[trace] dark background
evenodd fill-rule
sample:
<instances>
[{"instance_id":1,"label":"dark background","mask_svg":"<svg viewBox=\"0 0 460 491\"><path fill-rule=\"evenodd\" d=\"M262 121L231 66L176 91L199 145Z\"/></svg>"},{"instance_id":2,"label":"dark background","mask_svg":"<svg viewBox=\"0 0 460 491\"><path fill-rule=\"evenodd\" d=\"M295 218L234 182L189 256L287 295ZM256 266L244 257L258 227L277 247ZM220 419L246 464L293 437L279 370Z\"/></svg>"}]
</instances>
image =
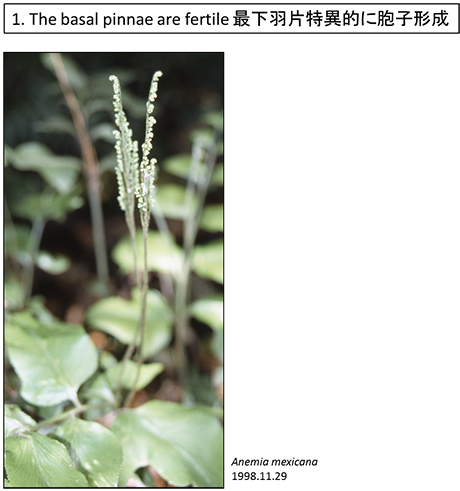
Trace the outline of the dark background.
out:
<instances>
[{"instance_id":1,"label":"dark background","mask_svg":"<svg viewBox=\"0 0 460 491\"><path fill-rule=\"evenodd\" d=\"M162 161L169 156L180 153L190 153L191 147L190 133L201 126L200 119L205 113L223 110L224 53L112 53L62 53L65 57L74 62L91 83L97 79L99 95L106 90L103 109L92 114L85 123L90 128L102 122L111 123L115 129L112 105L112 82L107 78L112 74L117 75L121 82L125 111L136 140L141 144L144 140L145 106L153 73L158 70L162 71L154 114L157 121L151 156L158 159L158 182L169 178L161 172ZM68 134L43 131L43 124L56 116L65 116L70 120L69 112L54 74L43 63L41 53L12 53L4 53L4 143L13 148L22 143L32 141L44 142L56 155L81 156L79 142ZM68 316L68 310L76 304L86 309L95 299L81 291L95 279L95 264L90 215L84 190L85 206L70 213L64 223L50 221L46 225L41 244L41 249L66 255L72 262L71 271L54 277L36 268L33 293L46 296L46 306L55 315L64 319ZM108 253L127 232L124 216L118 205L116 180L114 172L115 159L107 158L114 154L113 143L97 140L95 146L101 166L102 198ZM4 194L6 200L12 199L33 184L34 173L19 171L8 165L4 172ZM114 290L122 288L115 264L109 259L110 272ZM84 111L84 104L90 101L94 87L88 87L88 92L75 90ZM181 229L174 221L169 224L179 244L181 243ZM223 202L223 189L208 197L207 202ZM127 94L138 99L138 111L130 110ZM198 236L197 242L210 239L203 234ZM89 100L80 101L82 92Z\"/></svg>"},{"instance_id":2,"label":"dark background","mask_svg":"<svg viewBox=\"0 0 460 491\"><path fill-rule=\"evenodd\" d=\"M87 75L105 72L119 76L118 71L132 70L131 82L126 88L143 100L147 99L153 73L159 69L163 72L156 107L157 120L161 113L161 123L155 127L156 140L155 144L158 154L158 160L165 156L187 150L182 136L203 112L222 109L223 105L223 53L62 53L75 61ZM25 141L46 141L47 145L53 144L43 134L34 129L35 123L44 120L63 108L56 107L56 92L49 87L55 82L55 77L41 62L39 53L4 53L4 91L5 143L13 147ZM130 122L133 124L142 128L144 120ZM138 128L133 128L136 140L143 137L142 133L136 137ZM111 90L112 85L107 76L107 87ZM54 146L59 149L59 144L55 142Z\"/></svg>"}]
</instances>

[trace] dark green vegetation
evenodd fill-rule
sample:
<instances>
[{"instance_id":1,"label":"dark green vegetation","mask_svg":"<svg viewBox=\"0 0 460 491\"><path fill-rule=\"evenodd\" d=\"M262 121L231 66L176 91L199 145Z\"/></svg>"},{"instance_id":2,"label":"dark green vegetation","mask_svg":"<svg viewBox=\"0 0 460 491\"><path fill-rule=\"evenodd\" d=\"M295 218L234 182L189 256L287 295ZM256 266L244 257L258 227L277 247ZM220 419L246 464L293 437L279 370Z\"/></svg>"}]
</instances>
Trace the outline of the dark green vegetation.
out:
<instances>
[{"instance_id":1,"label":"dark green vegetation","mask_svg":"<svg viewBox=\"0 0 460 491\"><path fill-rule=\"evenodd\" d=\"M11 53L5 55L5 346L5 487L72 487L177 486L219 487L223 485L222 380L223 336L223 173L222 154L223 54L69 54L62 56ZM136 140L143 141L147 98L152 74L160 68L163 72L154 114L157 121L151 157L157 158L155 200L147 233L142 233L137 209L133 234L118 203L115 171L113 88L108 76L116 74L123 89L123 104ZM138 327L145 303L145 332L141 338ZM147 276L143 271L145 247L147 251Z\"/></svg>"}]
</instances>

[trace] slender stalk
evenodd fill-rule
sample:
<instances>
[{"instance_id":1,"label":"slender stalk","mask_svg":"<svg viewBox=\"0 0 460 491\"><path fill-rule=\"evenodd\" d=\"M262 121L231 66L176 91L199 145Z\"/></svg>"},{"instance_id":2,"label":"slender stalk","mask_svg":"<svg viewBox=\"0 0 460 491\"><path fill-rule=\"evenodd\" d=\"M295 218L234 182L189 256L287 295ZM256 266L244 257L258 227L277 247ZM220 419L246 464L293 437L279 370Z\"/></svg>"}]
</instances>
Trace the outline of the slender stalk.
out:
<instances>
[{"instance_id":1,"label":"slender stalk","mask_svg":"<svg viewBox=\"0 0 460 491\"><path fill-rule=\"evenodd\" d=\"M8 226L10 229L10 236L8 241L5 240L4 248L5 250L4 254L5 258L9 263L9 269L14 270L15 266L14 262L12 259L12 255L18 252L19 249L16 230L11 213L9 208L8 203L5 198L4 203L4 217L5 231ZM5 266L5 270L7 269Z\"/></svg>"},{"instance_id":2,"label":"slender stalk","mask_svg":"<svg viewBox=\"0 0 460 491\"><path fill-rule=\"evenodd\" d=\"M136 196L139 210L143 236L144 254L144 259L141 292L141 313L138 327L132 342L124 354L116 391L116 400L119 401L123 376L128 360L132 357L139 338L139 343L137 361L137 372L134 385L122 407L129 406L133 400L143 361L143 352L145 336L148 287L148 234L150 219L150 211L154 203L154 180L156 159L149 159L150 150L152 149L153 127L156 122L152 114L154 109L154 102L157 96L158 81L162 74L161 72L155 72L152 79L149 96L146 106L145 138L142 147L142 160L139 165L138 144L132 140L132 132L123 110L120 84L118 78L112 75L110 79L114 85L114 101L115 119L120 131L115 131L117 158L118 165L116 169L119 188L119 203L125 214L133 245L135 240L134 214L131 207ZM135 269L137 270L136 252L133 246ZM136 271L137 283L140 287L140 281Z\"/></svg>"},{"instance_id":3,"label":"slender stalk","mask_svg":"<svg viewBox=\"0 0 460 491\"><path fill-rule=\"evenodd\" d=\"M140 375L141 368L144 360L143 350L144 346L146 325L146 313L148 289L148 222L147 227L143 226L144 258L143 284L142 287L142 295L141 316L138 329L138 333L140 334L140 339L137 360L137 370L135 380L132 388L123 406L128 408L131 404L136 392L136 388Z\"/></svg>"},{"instance_id":4,"label":"slender stalk","mask_svg":"<svg viewBox=\"0 0 460 491\"><path fill-rule=\"evenodd\" d=\"M175 241L169 228L165 218L159 206L155 206L151 208L151 212L163 240L169 245L175 245ZM160 288L162 293L166 298L170 300L174 298L174 284L172 274L165 273L160 275Z\"/></svg>"},{"instance_id":5,"label":"slender stalk","mask_svg":"<svg viewBox=\"0 0 460 491\"><path fill-rule=\"evenodd\" d=\"M121 209L125 212L125 218L129 232L133 256L134 270L137 288L141 289L140 273L137 264L136 231L135 215L136 197L136 192L139 182L139 166L138 143L132 139L132 132L123 109L121 88L119 80L113 75L108 78L113 82L114 93L113 102L115 117L115 122L118 128L114 133L116 143L115 147L117 156L117 165L115 169L117 177L118 186L119 190L118 199ZM121 367L114 390L117 406L120 406L122 398L122 386L123 378L128 361L132 358L137 344L138 345L139 329L137 329L135 335L124 354L121 363Z\"/></svg>"},{"instance_id":6,"label":"slender stalk","mask_svg":"<svg viewBox=\"0 0 460 491\"><path fill-rule=\"evenodd\" d=\"M175 329L175 342L174 351L180 384L184 386L185 382L187 365L186 355L186 351L188 327L188 319L187 304L191 257L191 253L194 241L193 233L195 228L195 211L193 208L193 201L196 190L196 183L198 179L202 159L203 149L199 141L195 141L193 145L190 172L187 183L184 208L188 210L188 214L184 219L183 259L179 270L176 274L176 288L174 302L174 308L176 316Z\"/></svg>"},{"instance_id":7,"label":"slender stalk","mask_svg":"<svg viewBox=\"0 0 460 491\"><path fill-rule=\"evenodd\" d=\"M186 350L188 327L188 314L186 310L188 287L188 276L185 271L186 267L184 262L184 266L179 277L176 280L175 310L176 314L174 355L180 383L183 388L186 380L187 364Z\"/></svg>"},{"instance_id":8,"label":"slender stalk","mask_svg":"<svg viewBox=\"0 0 460 491\"><path fill-rule=\"evenodd\" d=\"M83 405L79 405L79 406L55 416L42 421L31 427L24 432L29 432L36 431L41 428L45 426L54 424L64 420L72 416L79 414L88 410L109 407L108 403L100 403L102 404Z\"/></svg>"},{"instance_id":9,"label":"slender stalk","mask_svg":"<svg viewBox=\"0 0 460 491\"><path fill-rule=\"evenodd\" d=\"M62 58L60 53L51 53L51 58L55 71L56 76L71 114L81 149L87 186L92 225L95 252L97 273L99 282L108 290L109 277L107 251L104 230L104 225L101 200L100 199L100 180L96 153L91 141L81 109L77 99L68 79Z\"/></svg>"},{"instance_id":10,"label":"slender stalk","mask_svg":"<svg viewBox=\"0 0 460 491\"><path fill-rule=\"evenodd\" d=\"M180 381L183 387L186 379L187 365L186 349L189 326L188 299L193 249L198 231L207 192L214 168L217 154L215 143L204 149L202 143L198 141L193 145L192 154L191 170L187 185L185 201L189 214L184 221L184 241L183 248L184 252L182 266L176 277L175 307L176 321L175 357ZM199 178L201 162L206 170L203 177ZM198 202L195 210L192 204L195 195ZM206 157L204 163L202 162L204 151L206 149Z\"/></svg>"},{"instance_id":11,"label":"slender stalk","mask_svg":"<svg viewBox=\"0 0 460 491\"><path fill-rule=\"evenodd\" d=\"M131 242L133 258L133 264L136 284L139 289L141 287L140 274L137 263L137 257L136 234L136 229L134 217L134 210L133 208L132 213L129 217L128 214L128 210L126 213L126 220L128 227Z\"/></svg>"},{"instance_id":12,"label":"slender stalk","mask_svg":"<svg viewBox=\"0 0 460 491\"><path fill-rule=\"evenodd\" d=\"M148 287L147 245L148 234L143 234L144 240L144 266L142 290L141 318L133 340L124 353L121 363L121 368L117 380L115 392L115 399L118 407L120 406L121 400L121 393L123 377L127 363L133 356L135 349L138 344L138 340L140 336L138 351L139 354L137 371L134 386L124 403L122 407L129 407L135 394L135 390L140 374L140 369L143 362L143 357L142 353L145 335L146 310Z\"/></svg>"},{"instance_id":13,"label":"slender stalk","mask_svg":"<svg viewBox=\"0 0 460 491\"><path fill-rule=\"evenodd\" d=\"M147 227L143 229L144 257L143 286L142 289L142 305L141 309L140 330L140 337L138 363L138 371L136 381L137 383L137 378L139 377L140 367L143 361L143 350L145 339L146 310L147 306L148 284L148 224Z\"/></svg>"},{"instance_id":14,"label":"slender stalk","mask_svg":"<svg viewBox=\"0 0 460 491\"><path fill-rule=\"evenodd\" d=\"M31 233L30 234L28 248L28 258L27 265L24 269L23 283L24 299L24 303L26 306L31 297L33 285L34 271L41 241L46 222L43 217L38 217L33 220Z\"/></svg>"}]
</instances>

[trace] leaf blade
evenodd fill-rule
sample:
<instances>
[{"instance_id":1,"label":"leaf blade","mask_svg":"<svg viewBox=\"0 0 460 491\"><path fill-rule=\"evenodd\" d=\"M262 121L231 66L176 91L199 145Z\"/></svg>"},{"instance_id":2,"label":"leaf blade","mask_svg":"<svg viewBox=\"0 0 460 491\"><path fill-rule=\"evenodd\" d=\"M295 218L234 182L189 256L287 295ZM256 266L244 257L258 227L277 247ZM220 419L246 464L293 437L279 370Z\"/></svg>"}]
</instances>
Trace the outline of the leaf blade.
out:
<instances>
[{"instance_id":1,"label":"leaf blade","mask_svg":"<svg viewBox=\"0 0 460 491\"><path fill-rule=\"evenodd\" d=\"M149 231L147 244L148 252L148 267L149 271L156 271L166 274L175 274L178 270L180 266L182 258L182 252L179 246L174 242L169 240L156 231ZM134 264L131 241L128 235L117 243L112 252L112 258L124 274L134 271ZM141 264L141 260L144 252L142 231L137 231L135 241L138 264Z\"/></svg>"},{"instance_id":2,"label":"leaf blade","mask_svg":"<svg viewBox=\"0 0 460 491\"><path fill-rule=\"evenodd\" d=\"M194 271L203 278L210 279L219 283L223 284L223 239L219 239L203 245L196 245L193 252L193 259L192 259Z\"/></svg>"},{"instance_id":3,"label":"leaf blade","mask_svg":"<svg viewBox=\"0 0 460 491\"><path fill-rule=\"evenodd\" d=\"M83 474L72 467L69 455L63 444L43 435L36 433L5 438L5 467L7 471L8 480L11 487L87 487L88 484Z\"/></svg>"},{"instance_id":4,"label":"leaf blade","mask_svg":"<svg viewBox=\"0 0 460 491\"><path fill-rule=\"evenodd\" d=\"M164 370L164 365L161 363L149 363L141 365L139 376L134 390L140 390L144 388L158 375ZM138 364L132 360L128 360L124 369L123 377L121 381L121 386L126 389L130 390L133 389L136 379L138 368ZM122 367L123 363L121 362L107 369L104 375L112 389L116 387Z\"/></svg>"},{"instance_id":5,"label":"leaf blade","mask_svg":"<svg viewBox=\"0 0 460 491\"><path fill-rule=\"evenodd\" d=\"M52 406L68 400L76 400L79 387L97 370L97 352L89 337L82 327L63 323L42 324L32 317L29 312L21 312L10 316L6 323L5 339L8 355L15 370L21 380L21 395L30 403L41 406Z\"/></svg>"},{"instance_id":6,"label":"leaf blade","mask_svg":"<svg viewBox=\"0 0 460 491\"><path fill-rule=\"evenodd\" d=\"M113 433L102 425L95 422L85 421L79 418L72 418L63 423L58 429L55 434L65 444L68 449L72 459L74 467L84 474L88 482L91 487L117 487L120 469L123 457L120 443Z\"/></svg>"},{"instance_id":7,"label":"leaf blade","mask_svg":"<svg viewBox=\"0 0 460 491\"><path fill-rule=\"evenodd\" d=\"M223 329L223 295L214 295L206 298L202 298L194 301L190 307L190 313L198 320L208 325L215 330L220 331Z\"/></svg>"},{"instance_id":8,"label":"leaf blade","mask_svg":"<svg viewBox=\"0 0 460 491\"><path fill-rule=\"evenodd\" d=\"M61 193L69 192L76 182L80 171L82 167L81 160L77 158L69 156L60 156L56 155L45 145L41 143L32 141L18 145L14 150L13 165L20 170L37 171L45 181Z\"/></svg>"},{"instance_id":9,"label":"leaf blade","mask_svg":"<svg viewBox=\"0 0 460 491\"><path fill-rule=\"evenodd\" d=\"M141 300L139 290L134 288L132 300L126 300L119 297L109 297L101 300L92 305L87 313L87 321L92 327L110 334L125 344L130 344L134 339L138 326L141 308ZM173 313L164 298L158 291L152 290L148 292L146 321L146 333L143 351L145 357L153 356L169 344L172 334Z\"/></svg>"},{"instance_id":10,"label":"leaf blade","mask_svg":"<svg viewBox=\"0 0 460 491\"><path fill-rule=\"evenodd\" d=\"M146 403L135 410L127 411L116 418L111 429L122 441L126 460L123 466L123 478L120 478L120 485L130 477L136 468L150 464L169 482L177 486L185 486L192 484L201 487L223 487L223 436L222 427L215 417L197 408L192 408L169 402L155 400Z\"/></svg>"}]
</instances>

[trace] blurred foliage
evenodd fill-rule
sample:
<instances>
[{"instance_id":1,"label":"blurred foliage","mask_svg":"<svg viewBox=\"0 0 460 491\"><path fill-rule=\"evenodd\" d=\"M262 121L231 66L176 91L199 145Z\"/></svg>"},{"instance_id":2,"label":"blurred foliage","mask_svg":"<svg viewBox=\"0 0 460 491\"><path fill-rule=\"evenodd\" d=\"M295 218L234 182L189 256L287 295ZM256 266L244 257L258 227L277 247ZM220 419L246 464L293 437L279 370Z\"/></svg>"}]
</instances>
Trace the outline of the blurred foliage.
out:
<instances>
[{"instance_id":1,"label":"blurred foliage","mask_svg":"<svg viewBox=\"0 0 460 491\"><path fill-rule=\"evenodd\" d=\"M187 135L191 126L205 113L222 110L223 104L223 53L155 53L104 52L100 53L65 53L65 58L72 63L71 83L84 107L89 100L93 101L87 110L90 114L90 128L104 122L112 124L112 88L108 76L116 73L123 86L123 101L132 122L134 134L142 134L145 114L145 100L153 73L159 68L163 72L161 100L157 100L157 119L162 123L156 128L155 149L157 158L160 163L166 156L189 151ZM44 134L42 124L58 116L62 118L67 114L66 108L56 103L56 98L62 98L55 77L43 63L41 53L15 53L4 53L5 78L3 87L7 96L4 101L5 119L5 142L13 148L23 142L40 141L46 143L55 153L79 155L77 146L67 138L56 139L53 134ZM99 158L112 149L112 145L101 145L106 151L101 153L98 148ZM67 123L68 132L73 131ZM73 152L68 152L69 146L73 148Z\"/></svg>"},{"instance_id":2,"label":"blurred foliage","mask_svg":"<svg viewBox=\"0 0 460 491\"><path fill-rule=\"evenodd\" d=\"M86 319L89 325L94 328L109 333L126 345L135 341L135 337L141 305L141 300L139 290L135 288L132 292L132 299L128 300L118 297L110 297L100 300L91 306L87 312ZM168 345L171 339L172 333L173 313L161 293L155 290L151 290L148 295L147 302L147 316L146 337L143 349L143 353L146 358L152 357Z\"/></svg>"},{"instance_id":3,"label":"blurred foliage","mask_svg":"<svg viewBox=\"0 0 460 491\"><path fill-rule=\"evenodd\" d=\"M182 402L195 407L186 407L171 402L149 401L116 417L112 433L98 423L76 418L65 420L48 436L35 432L36 419L61 416L70 399L78 410L80 397L88 404L115 404L113 389L119 381L124 390L144 390L167 366L176 312L171 305L171 298L154 289L149 291L145 356L153 361L143 365L136 383L136 364L129 359L123 376L116 356L95 347L87 329L126 345L133 340L140 310L140 291L132 288L130 300L115 295L95 301L83 313L86 324L63 322L47 309L45 296L31 295L35 266L48 275L64 275L70 269L75 276L75 256L62 241L63 226L74 227L68 215L80 212L86 200L80 149L70 115L47 54L25 53L4 53L5 225L6 386L11 400L6 421L7 445L12 455L23 455L23 460L6 459L4 486L43 486L43 473L34 467L24 474L32 455L39 455L48 482L64 486L81 485L104 486L125 485L135 469L152 464L169 481L178 485L222 486L222 428L215 416L222 417L223 392L216 398L216 388L223 387L223 205L222 120L223 56L219 53L167 54L129 53L69 53L62 55L69 80L81 106L89 134L97 152L102 176L104 211L123 216L118 206L114 172L112 88L108 75L116 73L123 85L123 103L136 136L144 133L145 105L152 73L160 69L164 74L162 92L155 109L158 118L154 146L159 168L156 199L160 214L155 217L159 231L151 230L148 235L149 269L161 279L179 272L187 252L183 232L192 221L198 234L189 251L193 278L208 286L193 292L186 304L186 313L207 332L197 358L205 356L205 343L212 352L211 361L191 364ZM116 232L111 255L116 273L111 277L117 289L119 278L133 270L131 251L125 229ZM208 172L191 164L192 142L201 141L213 164ZM46 236L45 225L53 220L64 255L41 247L41 238ZM88 292L89 284L77 275L74 282L80 293ZM54 474L55 464L68 468L60 482ZM158 225L160 217L172 229L167 233ZM185 448L194 460L184 459L178 448ZM121 445L126 459L120 473ZM192 187L202 191L189 200ZM141 235L135 237L141 257ZM161 434L154 449L150 443ZM73 238L85 235L75 230Z\"/></svg>"}]
</instances>

